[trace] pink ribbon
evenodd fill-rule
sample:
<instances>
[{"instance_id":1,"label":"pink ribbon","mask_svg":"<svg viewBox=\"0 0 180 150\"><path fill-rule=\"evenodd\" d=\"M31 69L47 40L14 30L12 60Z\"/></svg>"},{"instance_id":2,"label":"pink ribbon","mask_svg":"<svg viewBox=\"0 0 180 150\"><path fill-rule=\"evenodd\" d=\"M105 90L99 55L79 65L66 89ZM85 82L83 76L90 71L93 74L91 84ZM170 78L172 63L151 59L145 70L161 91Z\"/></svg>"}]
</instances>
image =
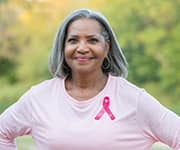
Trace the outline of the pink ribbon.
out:
<instances>
[{"instance_id":1,"label":"pink ribbon","mask_svg":"<svg viewBox=\"0 0 180 150\"><path fill-rule=\"evenodd\" d=\"M110 103L110 100L108 96L106 96L105 98L104 96L103 105L103 106L99 113L96 115L95 120L99 120L105 112L109 115L110 119L113 120L115 119L115 117L111 111L109 107Z\"/></svg>"}]
</instances>

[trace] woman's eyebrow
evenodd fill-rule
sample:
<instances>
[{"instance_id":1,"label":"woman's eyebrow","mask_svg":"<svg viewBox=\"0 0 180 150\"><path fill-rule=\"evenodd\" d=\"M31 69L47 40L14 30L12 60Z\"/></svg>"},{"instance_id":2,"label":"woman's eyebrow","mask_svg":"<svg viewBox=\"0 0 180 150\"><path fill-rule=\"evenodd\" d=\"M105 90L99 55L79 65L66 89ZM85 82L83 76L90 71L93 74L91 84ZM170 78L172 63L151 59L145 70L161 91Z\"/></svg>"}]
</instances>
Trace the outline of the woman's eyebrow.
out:
<instances>
[{"instance_id":1,"label":"woman's eyebrow","mask_svg":"<svg viewBox=\"0 0 180 150\"><path fill-rule=\"evenodd\" d=\"M67 39L72 38L79 38L79 36L77 35L67 35L66 39L67 37Z\"/></svg>"},{"instance_id":2,"label":"woman's eyebrow","mask_svg":"<svg viewBox=\"0 0 180 150\"><path fill-rule=\"evenodd\" d=\"M99 38L103 35L97 34L88 34L90 35L85 35L86 38ZM69 34L71 35L67 35L67 38L79 38L81 36L74 34Z\"/></svg>"},{"instance_id":3,"label":"woman's eyebrow","mask_svg":"<svg viewBox=\"0 0 180 150\"><path fill-rule=\"evenodd\" d=\"M85 36L88 38L93 38L91 37L97 38L102 36L99 34L92 34Z\"/></svg>"}]
</instances>

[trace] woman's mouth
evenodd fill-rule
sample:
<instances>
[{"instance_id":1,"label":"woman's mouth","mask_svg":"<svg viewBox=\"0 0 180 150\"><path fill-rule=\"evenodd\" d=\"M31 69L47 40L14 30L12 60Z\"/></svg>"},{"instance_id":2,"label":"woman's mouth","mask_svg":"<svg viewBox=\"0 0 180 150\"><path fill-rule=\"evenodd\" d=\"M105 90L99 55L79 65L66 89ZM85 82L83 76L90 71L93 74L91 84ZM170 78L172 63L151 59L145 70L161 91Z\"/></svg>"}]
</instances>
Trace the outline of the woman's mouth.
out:
<instances>
[{"instance_id":1,"label":"woman's mouth","mask_svg":"<svg viewBox=\"0 0 180 150\"><path fill-rule=\"evenodd\" d=\"M75 57L75 61L76 60L80 62L85 62L89 61L93 59L93 57Z\"/></svg>"}]
</instances>

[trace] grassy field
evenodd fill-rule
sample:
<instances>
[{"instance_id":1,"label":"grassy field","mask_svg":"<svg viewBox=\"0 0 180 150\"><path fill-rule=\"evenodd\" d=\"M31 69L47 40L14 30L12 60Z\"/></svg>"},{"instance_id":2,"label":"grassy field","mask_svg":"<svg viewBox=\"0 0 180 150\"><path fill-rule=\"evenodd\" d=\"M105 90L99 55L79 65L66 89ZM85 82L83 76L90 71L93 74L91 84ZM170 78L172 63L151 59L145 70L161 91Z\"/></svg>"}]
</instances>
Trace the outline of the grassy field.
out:
<instances>
[{"instance_id":1,"label":"grassy field","mask_svg":"<svg viewBox=\"0 0 180 150\"><path fill-rule=\"evenodd\" d=\"M32 140L29 136L24 136L26 137L21 137L17 138L17 140L18 150L35 150ZM171 150L171 149L164 145L159 143L155 144L154 144L151 150Z\"/></svg>"},{"instance_id":2,"label":"grassy field","mask_svg":"<svg viewBox=\"0 0 180 150\"><path fill-rule=\"evenodd\" d=\"M18 137L16 141L17 142L18 150L35 150L33 143L32 138L28 136L23 136L25 137Z\"/></svg>"}]
</instances>

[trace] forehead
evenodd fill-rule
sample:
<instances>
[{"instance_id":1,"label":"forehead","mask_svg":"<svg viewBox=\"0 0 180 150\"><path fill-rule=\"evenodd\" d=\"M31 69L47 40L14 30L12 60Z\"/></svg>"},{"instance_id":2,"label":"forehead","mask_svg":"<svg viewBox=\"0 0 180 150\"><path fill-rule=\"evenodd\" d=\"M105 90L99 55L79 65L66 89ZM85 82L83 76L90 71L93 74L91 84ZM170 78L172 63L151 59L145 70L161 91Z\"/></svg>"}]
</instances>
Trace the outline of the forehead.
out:
<instances>
[{"instance_id":1,"label":"forehead","mask_svg":"<svg viewBox=\"0 0 180 150\"><path fill-rule=\"evenodd\" d=\"M77 33L81 34L79 33L90 34L97 34L102 32L102 26L97 20L89 18L81 18L79 19L78 19L70 23L70 25L69 25L67 30L68 32L66 33L71 34L79 34Z\"/></svg>"}]
</instances>

